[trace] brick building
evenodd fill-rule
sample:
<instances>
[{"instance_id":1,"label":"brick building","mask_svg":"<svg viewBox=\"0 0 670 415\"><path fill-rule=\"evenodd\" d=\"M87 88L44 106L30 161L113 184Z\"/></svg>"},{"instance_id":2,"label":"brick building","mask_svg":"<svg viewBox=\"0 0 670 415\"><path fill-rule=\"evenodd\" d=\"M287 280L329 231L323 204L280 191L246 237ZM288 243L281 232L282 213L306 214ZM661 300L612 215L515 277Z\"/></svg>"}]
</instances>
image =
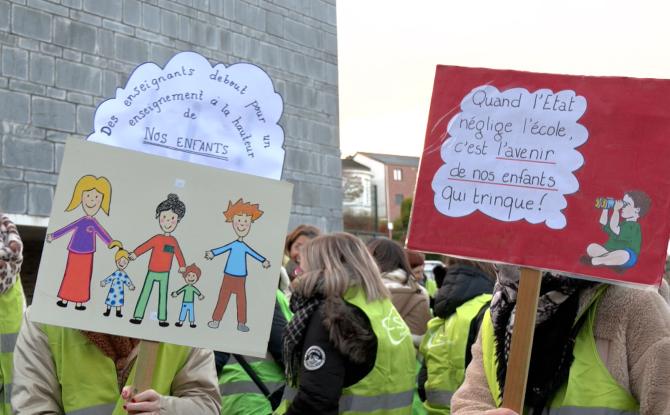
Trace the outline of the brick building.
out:
<instances>
[{"instance_id":1,"label":"brick building","mask_svg":"<svg viewBox=\"0 0 670 415\"><path fill-rule=\"evenodd\" d=\"M380 219L384 219L388 222L392 222L400 216L400 210L403 199L413 197L418 172L419 158L413 157L383 154L362 152L357 152L351 159L357 163L369 168L372 174L371 185L376 186L377 192L377 210Z\"/></svg>"},{"instance_id":2,"label":"brick building","mask_svg":"<svg viewBox=\"0 0 670 415\"><path fill-rule=\"evenodd\" d=\"M297 1L213 0L0 0L0 133L2 141L0 171L0 210L9 213L18 224L27 243L24 275L33 273L38 261L66 139L71 136L83 138L91 132L95 108L102 101L114 95L117 86L123 86L134 68L146 60L162 66L178 51L194 50L214 62L229 64L245 61L261 66L273 80L275 88L284 98L284 114L280 122L284 129L286 155L283 178L295 184L290 227L303 223L311 223L327 231L341 229L342 195L338 124L336 14L334 0Z\"/></svg>"}]
</instances>

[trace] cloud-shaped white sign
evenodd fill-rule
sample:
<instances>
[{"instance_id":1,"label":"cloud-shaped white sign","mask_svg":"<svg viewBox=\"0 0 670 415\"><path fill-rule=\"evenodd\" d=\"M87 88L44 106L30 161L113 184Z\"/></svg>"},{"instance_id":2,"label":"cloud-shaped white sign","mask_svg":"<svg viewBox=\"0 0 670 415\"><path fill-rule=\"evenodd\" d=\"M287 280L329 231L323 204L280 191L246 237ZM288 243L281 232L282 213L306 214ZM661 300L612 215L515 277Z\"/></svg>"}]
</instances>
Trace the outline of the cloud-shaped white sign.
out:
<instances>
[{"instance_id":1,"label":"cloud-shaped white sign","mask_svg":"<svg viewBox=\"0 0 670 415\"><path fill-rule=\"evenodd\" d=\"M567 223L562 210L568 205L564 195L576 192L580 188L574 172L584 164L584 158L576 149L588 140L588 130L577 122L586 110L586 99L570 90L563 90L555 93L548 89L542 89L531 93L525 89L517 88L500 91L491 85L482 85L473 89L461 102L461 111L449 121L447 132L450 137L441 147L441 157L444 162L433 178L434 203L438 211L449 217L463 217L478 210L495 219L511 222L524 219L533 224L544 222L551 229L563 229Z\"/></svg>"},{"instance_id":2,"label":"cloud-shaped white sign","mask_svg":"<svg viewBox=\"0 0 670 415\"><path fill-rule=\"evenodd\" d=\"M115 97L102 103L96 110L93 133L88 140L177 159L280 180L284 159L284 131L278 123L283 111L283 99L275 91L270 77L259 67L246 63L238 63L227 67L223 64L211 65L205 57L193 52L183 52L176 55L162 68L153 63L142 64L132 73L125 87L117 89Z\"/></svg>"}]
</instances>

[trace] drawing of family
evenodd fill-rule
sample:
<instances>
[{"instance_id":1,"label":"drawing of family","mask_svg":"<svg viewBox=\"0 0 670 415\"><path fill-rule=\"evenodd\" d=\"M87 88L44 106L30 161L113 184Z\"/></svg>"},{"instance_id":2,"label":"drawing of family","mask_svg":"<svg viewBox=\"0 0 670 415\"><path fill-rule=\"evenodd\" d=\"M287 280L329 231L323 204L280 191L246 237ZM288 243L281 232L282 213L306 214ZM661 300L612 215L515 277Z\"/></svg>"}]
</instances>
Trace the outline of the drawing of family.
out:
<instances>
[{"instance_id":1,"label":"drawing of family","mask_svg":"<svg viewBox=\"0 0 670 415\"><path fill-rule=\"evenodd\" d=\"M47 244L72 232L67 249L68 255L62 281L57 296L57 305L65 309L70 302L75 303L75 310L85 310L91 295L90 289L93 272L93 261L98 237L110 249L118 249L113 258L117 269L100 282L101 287L109 286L103 314L107 318L114 307L117 317L123 317L122 309L126 301L125 288L133 292L136 288L131 278L125 271L130 262L151 251L146 275L130 323L138 325L142 323L154 286L158 283L158 306L157 319L160 327L168 327L168 307L169 275L175 258L186 285L170 293L174 299L183 293L181 311L175 326L181 328L187 317L192 328L196 328L194 303L196 297L202 301L205 297L195 285L202 275L201 269L194 263L187 267L182 250L173 233L186 214L186 207L176 194L171 193L156 206L155 215L161 232L151 237L132 251L127 251L119 240L114 239L94 217L101 210L109 216L111 202L112 186L107 178L85 175L77 181L69 204L65 211L70 212L81 206L85 215L46 236ZM229 251L217 303L208 326L217 329L231 297L235 293L237 305L237 329L241 332L248 332L246 313L246 297L245 282L248 274L246 256L250 256L262 264L263 268L270 268L270 263L242 240L250 233L251 226L263 213L258 206L239 199L236 203L229 202L227 211L223 212L226 221L231 224L237 239L226 245L207 251L204 258L210 260Z\"/></svg>"}]
</instances>

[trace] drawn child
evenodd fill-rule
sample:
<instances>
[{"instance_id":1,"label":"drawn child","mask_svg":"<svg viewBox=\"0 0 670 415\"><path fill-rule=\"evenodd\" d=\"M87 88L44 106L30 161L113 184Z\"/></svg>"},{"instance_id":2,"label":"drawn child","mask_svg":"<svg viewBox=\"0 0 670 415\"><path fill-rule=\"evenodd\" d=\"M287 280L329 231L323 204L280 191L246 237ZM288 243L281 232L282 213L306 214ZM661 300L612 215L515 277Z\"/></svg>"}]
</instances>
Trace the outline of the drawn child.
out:
<instances>
[{"instance_id":1,"label":"drawn child","mask_svg":"<svg viewBox=\"0 0 670 415\"><path fill-rule=\"evenodd\" d=\"M124 271L129 262L129 255L128 251L124 250L121 242L117 241L112 241L109 248L117 247L118 251L115 255L115 262L117 266L117 270L106 278L100 283L101 287L105 287L109 283L110 287L105 303L107 308L103 315L110 316L111 307L116 307L116 317L123 317L121 310L124 304L124 286L128 286L129 290L134 291L135 287L130 278Z\"/></svg>"},{"instance_id":2,"label":"drawn child","mask_svg":"<svg viewBox=\"0 0 670 415\"><path fill-rule=\"evenodd\" d=\"M183 274L186 284L176 291L171 292L172 298L176 297L181 293L183 293L182 307L180 312L179 321L174 324L180 328L188 315L191 328L195 328L194 301L196 293L198 295L198 299L202 301L205 297L201 293L194 285L199 279L201 275L201 270L195 263L186 267Z\"/></svg>"},{"instance_id":3,"label":"drawn child","mask_svg":"<svg viewBox=\"0 0 670 415\"><path fill-rule=\"evenodd\" d=\"M46 236L47 244L71 232L72 236L67 248L68 256L63 278L57 297L59 298L57 305L61 307L67 307L68 302L74 302L76 310L83 310L87 308L83 304L90 300L90 285L92 277L94 254L96 250L96 237L100 238L107 247L113 239L94 217L102 209L105 214L109 215L111 199L111 184L107 178L90 175L85 175L77 181L69 204L65 211L69 212L81 206L85 215L71 223Z\"/></svg>"},{"instance_id":4,"label":"drawn child","mask_svg":"<svg viewBox=\"0 0 670 415\"><path fill-rule=\"evenodd\" d=\"M626 269L635 265L640 252L642 239L641 230L638 219L644 216L650 208L651 200L647 194L638 190L634 190L625 193L623 199L614 201L611 217L609 214L609 206L601 206L603 210L600 218L600 223L603 227L603 231L608 235L608 239L603 246L594 242L587 247L587 251L591 264L595 266L599 265L620 267L620 269Z\"/></svg>"},{"instance_id":5,"label":"drawn child","mask_svg":"<svg viewBox=\"0 0 670 415\"><path fill-rule=\"evenodd\" d=\"M167 321L167 298L169 283L169 273L171 269L173 257L176 257L179 267L179 272L185 272L185 261L178 243L172 233L186 213L185 205L176 194L169 194L166 199L157 205L155 216L163 233L154 236L135 249L130 255L130 260L134 260L145 253L151 251L147 274L137 303L134 312L134 317L129 321L133 324L141 324L155 282L159 284L158 303L158 318L160 327L166 327L170 325Z\"/></svg>"},{"instance_id":6,"label":"drawn child","mask_svg":"<svg viewBox=\"0 0 670 415\"><path fill-rule=\"evenodd\" d=\"M245 203L241 198L233 204L230 200L227 210L223 212L226 222L230 222L238 239L228 244L205 252L205 258L211 260L215 257L229 251L224 271L224 275L216 306L213 312L212 319L207 325L214 329L218 328L232 294L236 294L238 330L242 332L249 332L247 325L245 280L248 274L246 259L247 255L262 263L263 268L270 268L270 262L247 245L243 240L249 233L252 223L261 217L263 213L256 204Z\"/></svg>"}]
</instances>

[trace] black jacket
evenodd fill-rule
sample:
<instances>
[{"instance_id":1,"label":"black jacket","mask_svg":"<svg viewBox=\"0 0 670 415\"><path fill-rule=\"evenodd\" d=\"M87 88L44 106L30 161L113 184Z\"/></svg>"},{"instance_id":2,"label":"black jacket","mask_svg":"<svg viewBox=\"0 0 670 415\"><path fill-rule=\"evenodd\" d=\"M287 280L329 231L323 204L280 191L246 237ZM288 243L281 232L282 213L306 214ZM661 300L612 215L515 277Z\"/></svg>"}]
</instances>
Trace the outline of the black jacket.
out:
<instances>
[{"instance_id":1,"label":"black jacket","mask_svg":"<svg viewBox=\"0 0 670 415\"><path fill-rule=\"evenodd\" d=\"M454 313L456 309L466 302L482 294L488 293L492 293L494 284L492 280L476 268L461 265L449 267L442 285L435 296L435 306L434 311L436 316L446 319Z\"/></svg>"},{"instance_id":2,"label":"black jacket","mask_svg":"<svg viewBox=\"0 0 670 415\"><path fill-rule=\"evenodd\" d=\"M287 411L288 415L306 414L332 415L339 414L339 401L343 389L360 381L373 369L376 359L377 341L367 316L358 308L343 301L339 310L326 311L323 305L312 315L307 328L302 351L303 361L299 374L298 393ZM347 332L351 332L347 326L358 323L358 329L366 330L369 336L346 336ZM330 331L324 324L325 315L329 315ZM338 326L338 334L334 334L333 326ZM337 346L331 339L339 342ZM361 337L368 337L362 341ZM347 353L342 352L349 349Z\"/></svg>"}]
</instances>

